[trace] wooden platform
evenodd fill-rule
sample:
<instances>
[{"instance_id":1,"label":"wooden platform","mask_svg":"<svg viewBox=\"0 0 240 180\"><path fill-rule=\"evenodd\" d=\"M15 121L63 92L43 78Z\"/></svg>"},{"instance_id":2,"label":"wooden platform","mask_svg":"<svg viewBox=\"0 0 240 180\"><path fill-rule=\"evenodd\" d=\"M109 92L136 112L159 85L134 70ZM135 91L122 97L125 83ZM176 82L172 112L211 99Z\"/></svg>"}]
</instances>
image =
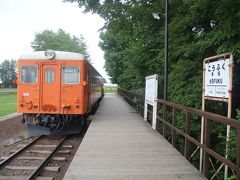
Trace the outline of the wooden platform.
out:
<instances>
[{"instance_id":1,"label":"wooden platform","mask_svg":"<svg viewBox=\"0 0 240 180\"><path fill-rule=\"evenodd\" d=\"M107 94L104 99L97 112L96 115L91 117L93 120L64 178L65 179L96 180L164 180L181 180L201 180L205 178L175 149L158 133L152 130L151 126L144 121L142 117L138 114L124 101L122 97L116 94Z\"/></svg>"}]
</instances>

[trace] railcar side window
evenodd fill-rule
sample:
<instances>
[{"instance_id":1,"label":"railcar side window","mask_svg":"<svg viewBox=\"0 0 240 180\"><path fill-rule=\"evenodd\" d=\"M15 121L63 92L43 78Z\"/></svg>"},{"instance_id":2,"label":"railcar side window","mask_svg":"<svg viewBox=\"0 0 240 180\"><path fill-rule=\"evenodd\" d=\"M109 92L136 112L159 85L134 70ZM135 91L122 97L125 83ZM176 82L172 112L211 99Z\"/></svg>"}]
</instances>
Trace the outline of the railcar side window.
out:
<instances>
[{"instance_id":1,"label":"railcar side window","mask_svg":"<svg viewBox=\"0 0 240 180\"><path fill-rule=\"evenodd\" d=\"M80 68L75 66L64 66L62 72L62 82L65 84L79 84L80 82Z\"/></svg>"},{"instance_id":2,"label":"railcar side window","mask_svg":"<svg viewBox=\"0 0 240 180\"><path fill-rule=\"evenodd\" d=\"M27 83L32 84L37 83L37 67L35 66L22 66L21 69L21 82L23 83Z\"/></svg>"},{"instance_id":3,"label":"railcar side window","mask_svg":"<svg viewBox=\"0 0 240 180\"><path fill-rule=\"evenodd\" d=\"M45 82L51 84L49 83L54 83L54 70L52 69L47 69L45 72Z\"/></svg>"}]
</instances>

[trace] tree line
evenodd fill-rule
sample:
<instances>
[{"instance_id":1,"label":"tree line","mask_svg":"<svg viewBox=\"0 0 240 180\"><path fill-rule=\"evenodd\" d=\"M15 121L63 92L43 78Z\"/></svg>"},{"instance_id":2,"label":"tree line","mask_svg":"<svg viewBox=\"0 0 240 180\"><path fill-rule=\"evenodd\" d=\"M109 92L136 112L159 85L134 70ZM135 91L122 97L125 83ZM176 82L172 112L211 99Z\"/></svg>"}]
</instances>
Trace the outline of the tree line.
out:
<instances>
[{"instance_id":1,"label":"tree line","mask_svg":"<svg viewBox=\"0 0 240 180\"><path fill-rule=\"evenodd\" d=\"M0 64L0 87L7 88L13 88L17 86L12 82L17 79L16 62L16 60L6 60L4 61Z\"/></svg>"},{"instance_id":2,"label":"tree line","mask_svg":"<svg viewBox=\"0 0 240 180\"><path fill-rule=\"evenodd\" d=\"M36 33L34 39L31 43L31 47L36 51L44 51L50 49L54 50L63 51L75 52L80 53L84 55L86 59L90 61L90 57L87 51L87 46L84 38L81 34L80 37L73 36L66 32L62 29L58 29L57 33L51 30L46 30ZM13 88L17 86L13 83L13 81L17 79L17 73L19 77L19 75L17 72L17 61L15 60L6 60L1 63L0 64L0 87L5 88Z\"/></svg>"},{"instance_id":3,"label":"tree line","mask_svg":"<svg viewBox=\"0 0 240 180\"><path fill-rule=\"evenodd\" d=\"M202 63L204 58L221 53L228 52L232 52L237 61L240 55L240 26L236 23L240 21L240 2L236 0L203 0L199 1L191 0L169 0L169 25L168 23L169 35L169 100L189 106L194 107L200 107L199 99L201 99L202 71ZM70 2L78 2L80 7L84 7L86 12L98 13L106 22L102 32L100 46L105 51L105 68L114 83L118 83L120 86L129 90L141 90L144 86L145 80L145 76L150 75L155 73L160 75L160 83L162 88L164 49L164 0L143 0L105 1L83 0L64 0ZM159 19L153 18L153 13L158 13Z\"/></svg>"}]
</instances>

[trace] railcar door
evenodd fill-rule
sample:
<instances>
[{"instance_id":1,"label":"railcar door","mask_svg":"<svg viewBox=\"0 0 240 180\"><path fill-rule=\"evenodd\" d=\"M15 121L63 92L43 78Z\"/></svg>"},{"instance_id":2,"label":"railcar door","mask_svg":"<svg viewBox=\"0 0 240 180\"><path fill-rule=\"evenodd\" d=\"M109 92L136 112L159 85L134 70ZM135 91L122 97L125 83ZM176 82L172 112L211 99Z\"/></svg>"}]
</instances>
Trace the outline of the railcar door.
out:
<instances>
[{"instance_id":1,"label":"railcar door","mask_svg":"<svg viewBox=\"0 0 240 180\"><path fill-rule=\"evenodd\" d=\"M41 110L45 112L46 113L60 113L60 69L58 65L50 64L46 64L42 65L41 77L42 77L41 83L42 87L41 89L42 95L41 106Z\"/></svg>"}]
</instances>

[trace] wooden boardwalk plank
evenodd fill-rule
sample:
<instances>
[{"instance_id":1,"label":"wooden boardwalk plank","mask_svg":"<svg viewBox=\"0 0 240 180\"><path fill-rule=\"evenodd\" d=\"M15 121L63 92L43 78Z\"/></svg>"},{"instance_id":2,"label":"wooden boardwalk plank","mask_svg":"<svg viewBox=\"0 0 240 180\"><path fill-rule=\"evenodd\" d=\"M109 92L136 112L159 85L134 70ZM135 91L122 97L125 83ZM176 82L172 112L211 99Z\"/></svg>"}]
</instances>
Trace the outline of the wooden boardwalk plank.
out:
<instances>
[{"instance_id":1,"label":"wooden boardwalk plank","mask_svg":"<svg viewBox=\"0 0 240 180\"><path fill-rule=\"evenodd\" d=\"M195 168L157 132L151 129L151 126L144 121L143 118L136 113L130 113L134 111L119 95L110 95L106 95L95 116L92 116L93 120L64 178L65 179L99 180L126 179L137 180L146 179L151 180L166 179L170 180L181 179L201 180L205 179L196 168Z\"/></svg>"}]
</instances>

